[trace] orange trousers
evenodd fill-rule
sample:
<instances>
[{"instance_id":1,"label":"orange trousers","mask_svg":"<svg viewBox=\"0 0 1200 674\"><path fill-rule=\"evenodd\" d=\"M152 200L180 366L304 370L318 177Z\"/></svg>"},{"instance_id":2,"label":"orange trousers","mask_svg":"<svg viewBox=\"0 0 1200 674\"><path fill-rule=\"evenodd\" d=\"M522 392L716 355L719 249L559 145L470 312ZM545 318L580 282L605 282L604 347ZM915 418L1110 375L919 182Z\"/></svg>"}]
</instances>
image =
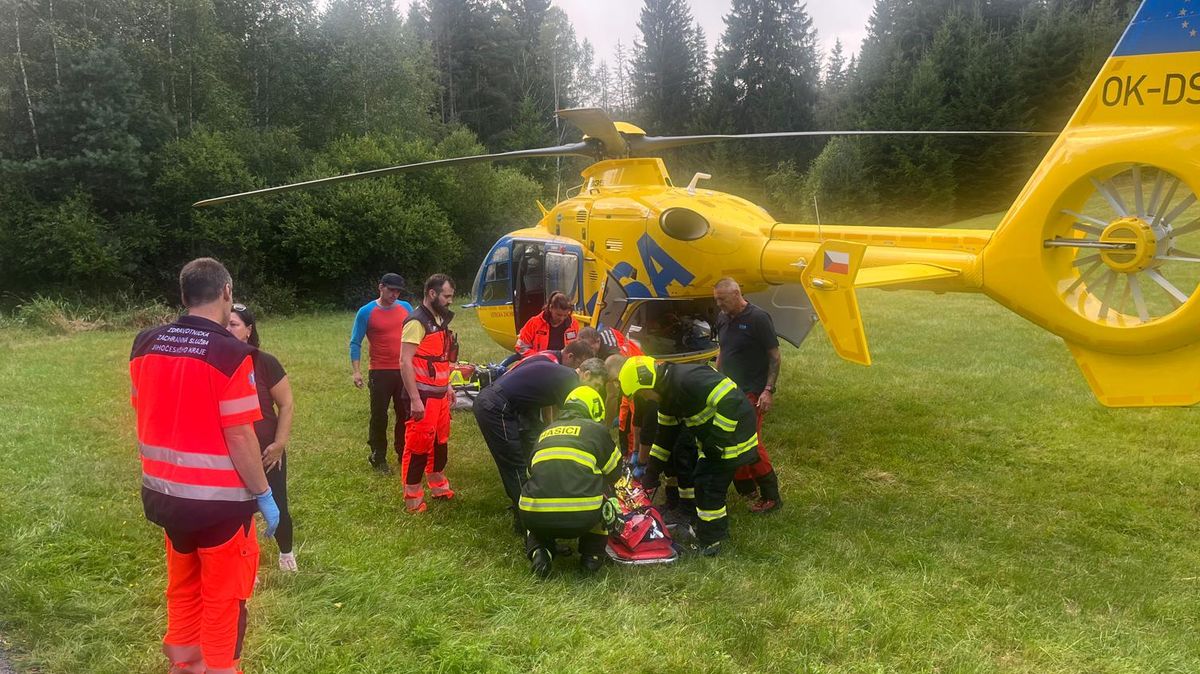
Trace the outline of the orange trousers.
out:
<instances>
[{"instance_id":1,"label":"orange trousers","mask_svg":"<svg viewBox=\"0 0 1200 674\"><path fill-rule=\"evenodd\" d=\"M423 501L423 491L419 472L414 476L410 475L410 464L417 455L413 470L421 470L426 476L427 481L435 497L444 497L448 494L452 496L449 483L444 473L446 458L446 448L450 432L450 410L452 398L448 395L439 398L429 398L424 401L425 414L419 421L408 418L405 427L405 440L401 471L404 484L405 505L411 510L419 507Z\"/></svg>"},{"instance_id":2,"label":"orange trousers","mask_svg":"<svg viewBox=\"0 0 1200 674\"><path fill-rule=\"evenodd\" d=\"M758 439L757 449L758 459L755 463L739 467L735 474L735 481L754 480L770 474L774 469L762 440L762 431L763 415L761 410L758 406L758 393L746 393L755 410Z\"/></svg>"},{"instance_id":3,"label":"orange trousers","mask_svg":"<svg viewBox=\"0 0 1200 674\"><path fill-rule=\"evenodd\" d=\"M253 524L239 529L229 540L213 547L199 547L189 553L178 552L168 537L166 544L168 582L166 590L168 625L163 642L163 653L171 660L171 674L237 674L246 624L245 602L251 596L259 558L259 546Z\"/></svg>"}]
</instances>

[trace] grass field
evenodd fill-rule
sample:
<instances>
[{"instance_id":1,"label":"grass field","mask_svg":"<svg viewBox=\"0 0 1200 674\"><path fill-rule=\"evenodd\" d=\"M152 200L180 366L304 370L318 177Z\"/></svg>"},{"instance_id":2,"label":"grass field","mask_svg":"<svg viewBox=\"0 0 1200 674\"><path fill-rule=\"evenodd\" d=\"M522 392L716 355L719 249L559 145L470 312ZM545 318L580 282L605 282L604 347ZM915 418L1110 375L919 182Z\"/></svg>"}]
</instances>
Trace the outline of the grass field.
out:
<instances>
[{"instance_id":1,"label":"grass field","mask_svg":"<svg viewBox=\"0 0 1200 674\"><path fill-rule=\"evenodd\" d=\"M781 476L787 508L764 520L731 506L734 542L719 559L688 559L668 568L608 568L593 580L579 577L570 558L547 583L532 579L505 514L499 480L470 415L456 415L449 472L460 497L417 518L404 515L399 482L368 473L365 462L366 396L351 386L344 351L351 315L322 315L263 322L264 345L288 367L299 404L290 464L301 573L287 577L275 569L272 543L266 543L244 661L247 672L677 672L916 671L1091 672L1200 671L1200 416L1191 409L1108 410L1095 403L1062 343L981 297L867 292L861 297L876 364L868 370L839 361L818 329L800 351L786 347L782 389L765 434ZM0 627L18 672L163 672L158 646L164 624L162 535L142 518L126 369L131 332L90 332L62 338L11 329L0 333ZM459 312L467 359L499 357L467 310Z\"/></svg>"}]
</instances>

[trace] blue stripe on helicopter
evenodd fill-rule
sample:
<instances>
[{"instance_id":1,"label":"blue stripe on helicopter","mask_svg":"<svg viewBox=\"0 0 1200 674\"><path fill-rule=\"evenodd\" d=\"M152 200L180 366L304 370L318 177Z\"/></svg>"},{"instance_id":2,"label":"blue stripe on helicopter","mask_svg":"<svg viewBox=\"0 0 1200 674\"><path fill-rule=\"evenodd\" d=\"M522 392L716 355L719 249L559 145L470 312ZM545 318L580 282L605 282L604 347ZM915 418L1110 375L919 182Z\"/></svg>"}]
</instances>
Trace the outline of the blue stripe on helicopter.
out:
<instances>
[{"instance_id":1,"label":"blue stripe on helicopter","mask_svg":"<svg viewBox=\"0 0 1200 674\"><path fill-rule=\"evenodd\" d=\"M1200 3L1195 0L1145 0L1141 6L1114 50L1113 56L1127 56L1200 51Z\"/></svg>"}]
</instances>

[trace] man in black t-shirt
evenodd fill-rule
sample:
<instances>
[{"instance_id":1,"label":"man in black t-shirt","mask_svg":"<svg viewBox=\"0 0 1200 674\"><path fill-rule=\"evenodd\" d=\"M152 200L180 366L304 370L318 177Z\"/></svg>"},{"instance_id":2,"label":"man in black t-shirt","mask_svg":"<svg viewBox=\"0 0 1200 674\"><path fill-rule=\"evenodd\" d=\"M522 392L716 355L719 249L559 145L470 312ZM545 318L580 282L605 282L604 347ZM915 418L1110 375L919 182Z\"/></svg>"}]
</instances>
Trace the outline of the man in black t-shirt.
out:
<instances>
[{"instance_id":1,"label":"man in black t-shirt","mask_svg":"<svg viewBox=\"0 0 1200 674\"><path fill-rule=\"evenodd\" d=\"M595 355L590 345L578 340L567 345L562 352L560 364L544 357L525 362L502 375L492 384L481 391L472 408L483 437L495 461L514 516L514 528L523 533L516 510L536 436L552 420L551 409L561 404L568 394L580 384L580 367ZM598 368L603 379L603 363Z\"/></svg>"},{"instance_id":2,"label":"man in black t-shirt","mask_svg":"<svg viewBox=\"0 0 1200 674\"><path fill-rule=\"evenodd\" d=\"M737 282L730 278L723 278L714 286L714 298L721 313L717 321L716 331L719 342L717 369L735 382L742 392L746 394L756 411L759 440L757 448L758 461L738 469L733 482L739 494L753 501L750 510L755 513L768 513L783 507L777 477L761 439L763 418L771 409L781 361L778 338L770 315L744 298Z\"/></svg>"}]
</instances>

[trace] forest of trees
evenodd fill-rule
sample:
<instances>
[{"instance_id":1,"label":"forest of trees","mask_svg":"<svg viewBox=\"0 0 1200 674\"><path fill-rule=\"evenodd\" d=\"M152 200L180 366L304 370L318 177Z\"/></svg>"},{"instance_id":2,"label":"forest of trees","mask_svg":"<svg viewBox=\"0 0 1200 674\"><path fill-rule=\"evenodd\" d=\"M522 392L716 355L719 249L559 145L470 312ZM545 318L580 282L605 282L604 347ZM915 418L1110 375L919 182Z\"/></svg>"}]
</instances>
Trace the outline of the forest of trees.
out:
<instances>
[{"instance_id":1,"label":"forest of trees","mask_svg":"<svg viewBox=\"0 0 1200 674\"><path fill-rule=\"evenodd\" d=\"M596 105L657 135L829 129L1061 129L1137 5L1133 0L876 0L863 45L836 44L824 55L806 5L796 0L733 0L713 54L686 0L642 0L636 36L610 54L598 54L550 0L416 0L402 13L391 0L10 0L0 6L0 288L4 303L35 293L69 292L150 294L168 292L181 262L199 254L217 255L229 265L243 293L271 307L342 306L362 299L382 270L399 270L416 279L434 270L450 270L467 286L482 254L500 233L535 222L537 198L552 198L578 177L579 162L548 160L442 169L200 210L189 207L197 199L270 185L435 158L552 145L578 138L578 132L556 122L554 109ZM753 144L745 141L668 153L668 168L682 180L698 169L714 174L712 185L758 200L782 221L808 220L816 197L824 222L941 222L1005 208L1048 145L1027 139L838 138Z\"/></svg>"}]
</instances>

